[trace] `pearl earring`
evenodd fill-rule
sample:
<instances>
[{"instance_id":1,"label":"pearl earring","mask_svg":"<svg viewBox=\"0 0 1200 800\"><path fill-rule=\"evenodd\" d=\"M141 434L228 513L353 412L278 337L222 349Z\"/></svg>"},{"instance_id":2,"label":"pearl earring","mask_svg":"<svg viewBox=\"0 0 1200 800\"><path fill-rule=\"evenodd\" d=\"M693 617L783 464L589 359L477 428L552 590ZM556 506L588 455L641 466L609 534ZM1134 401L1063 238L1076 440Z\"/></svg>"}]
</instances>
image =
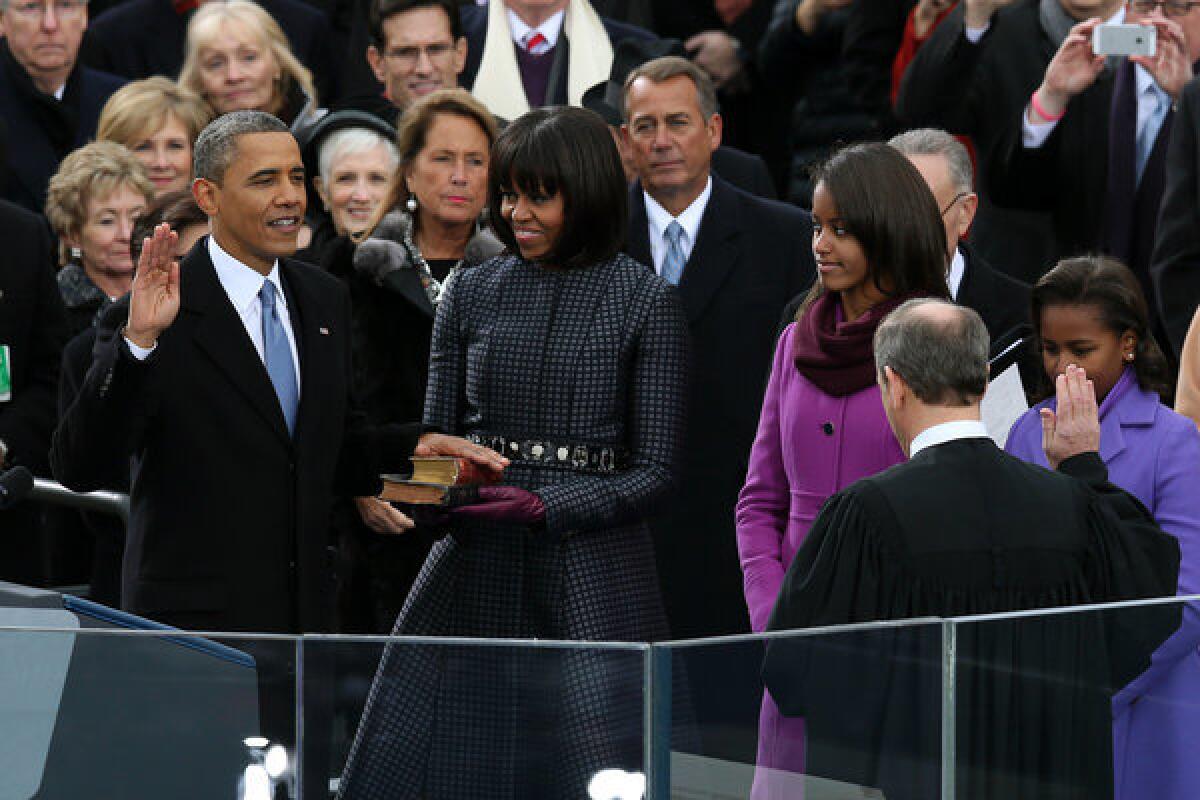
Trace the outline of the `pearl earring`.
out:
<instances>
[{"instance_id":1,"label":"pearl earring","mask_svg":"<svg viewBox=\"0 0 1200 800\"><path fill-rule=\"evenodd\" d=\"M1127 361L1131 362L1135 359L1135 354L1132 352L1128 352L1125 357Z\"/></svg>"},{"instance_id":2,"label":"pearl earring","mask_svg":"<svg viewBox=\"0 0 1200 800\"><path fill-rule=\"evenodd\" d=\"M82 255L82 250L78 247L70 247L70 261L73 263L77 263L81 261Z\"/></svg>"},{"instance_id":3,"label":"pearl earring","mask_svg":"<svg viewBox=\"0 0 1200 800\"><path fill-rule=\"evenodd\" d=\"M415 213L418 207L418 202L415 195L410 194L405 204L407 210L411 213Z\"/></svg>"}]
</instances>

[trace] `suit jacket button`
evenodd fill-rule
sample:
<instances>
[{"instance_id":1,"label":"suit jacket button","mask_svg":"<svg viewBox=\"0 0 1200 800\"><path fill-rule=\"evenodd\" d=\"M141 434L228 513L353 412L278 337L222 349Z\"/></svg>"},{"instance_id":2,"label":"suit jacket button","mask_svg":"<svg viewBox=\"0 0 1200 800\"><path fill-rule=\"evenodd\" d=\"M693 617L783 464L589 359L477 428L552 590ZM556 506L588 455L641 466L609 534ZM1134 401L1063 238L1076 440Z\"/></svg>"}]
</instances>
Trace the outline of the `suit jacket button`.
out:
<instances>
[{"instance_id":1,"label":"suit jacket button","mask_svg":"<svg viewBox=\"0 0 1200 800\"><path fill-rule=\"evenodd\" d=\"M828 436L833 436L835 432L835 428L832 422L824 422L821 427L824 434Z\"/></svg>"}]
</instances>

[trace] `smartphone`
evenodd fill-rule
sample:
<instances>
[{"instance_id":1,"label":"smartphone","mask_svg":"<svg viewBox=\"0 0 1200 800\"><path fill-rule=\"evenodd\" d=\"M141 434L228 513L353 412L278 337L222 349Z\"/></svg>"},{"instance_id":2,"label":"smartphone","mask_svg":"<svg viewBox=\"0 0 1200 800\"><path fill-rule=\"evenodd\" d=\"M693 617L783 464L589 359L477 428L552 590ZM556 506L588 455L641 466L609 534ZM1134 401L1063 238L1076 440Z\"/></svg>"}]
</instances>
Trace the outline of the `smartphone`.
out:
<instances>
[{"instance_id":1,"label":"smartphone","mask_svg":"<svg viewBox=\"0 0 1200 800\"><path fill-rule=\"evenodd\" d=\"M1093 30L1092 45L1094 54L1108 56L1153 56L1156 48L1156 30L1154 26L1127 24L1107 24L1098 26Z\"/></svg>"}]
</instances>

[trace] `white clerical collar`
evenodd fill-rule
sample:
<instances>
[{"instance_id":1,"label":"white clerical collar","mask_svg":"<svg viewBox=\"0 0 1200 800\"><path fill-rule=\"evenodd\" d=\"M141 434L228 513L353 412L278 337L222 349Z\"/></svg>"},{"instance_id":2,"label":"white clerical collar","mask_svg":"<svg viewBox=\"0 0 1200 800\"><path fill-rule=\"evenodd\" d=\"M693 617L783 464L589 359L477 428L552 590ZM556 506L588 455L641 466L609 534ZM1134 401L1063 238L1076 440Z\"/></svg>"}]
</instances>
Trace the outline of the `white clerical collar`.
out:
<instances>
[{"instance_id":1,"label":"white clerical collar","mask_svg":"<svg viewBox=\"0 0 1200 800\"><path fill-rule=\"evenodd\" d=\"M961 248L956 247L953 258L951 262L947 276L947 283L951 298L956 301L960 290L961 285L965 272L965 260Z\"/></svg>"},{"instance_id":2,"label":"white clerical collar","mask_svg":"<svg viewBox=\"0 0 1200 800\"><path fill-rule=\"evenodd\" d=\"M976 438L989 438L988 432L981 420L958 420L935 425L924 430L914 438L910 446L910 458L914 457L923 449L961 439Z\"/></svg>"},{"instance_id":3,"label":"white clerical collar","mask_svg":"<svg viewBox=\"0 0 1200 800\"><path fill-rule=\"evenodd\" d=\"M711 174L707 179L704 189L678 217L674 217L643 189L644 200L650 231L657 241L661 240L669 224L676 220L683 229L689 243L694 245L712 189Z\"/></svg>"},{"instance_id":4,"label":"white clerical collar","mask_svg":"<svg viewBox=\"0 0 1200 800\"><path fill-rule=\"evenodd\" d=\"M535 31L540 32L546 40L549 50L555 47L562 28L565 17L565 9L557 12L536 27L529 26L511 9L505 8L513 41L519 46L524 47L527 37Z\"/></svg>"},{"instance_id":5,"label":"white clerical collar","mask_svg":"<svg viewBox=\"0 0 1200 800\"><path fill-rule=\"evenodd\" d=\"M208 252L219 281L239 315L244 317L248 308L256 301L265 281L262 274L239 261L225 251L217 242L214 236L208 235ZM277 259L266 279L275 284L277 303L287 308L286 296L283 291L278 263Z\"/></svg>"}]
</instances>

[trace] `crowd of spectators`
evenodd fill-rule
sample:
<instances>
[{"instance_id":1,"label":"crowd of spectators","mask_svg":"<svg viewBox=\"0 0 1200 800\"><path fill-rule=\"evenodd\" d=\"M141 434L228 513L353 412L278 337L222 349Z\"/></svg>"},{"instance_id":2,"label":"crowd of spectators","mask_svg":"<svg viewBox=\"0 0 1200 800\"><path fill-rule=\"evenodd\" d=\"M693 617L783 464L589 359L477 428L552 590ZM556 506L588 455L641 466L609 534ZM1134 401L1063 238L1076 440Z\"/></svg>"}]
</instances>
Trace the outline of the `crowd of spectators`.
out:
<instances>
[{"instance_id":1,"label":"crowd of spectators","mask_svg":"<svg viewBox=\"0 0 1200 800\"><path fill-rule=\"evenodd\" d=\"M788 569L829 496L906 458L880 403L871 339L888 313L912 297L940 297L977 312L997 354L1010 348L1033 409L1014 426L1008 452L1046 466L1040 424L1070 363L1094 378L1103 459L1114 482L1137 497L1182 547L1178 592L1196 592L1200 532L1200 167L1200 3L1184 0L410 0L0 0L0 388L0 470L20 466L73 487L133 492L136 538L116 519L21 504L0 512L0 578L38 586L88 585L91 598L181 626L282 631L484 633L585 638L686 638L764 631ZM165 423L140 421L95 434L113 375L137 387L129 413L159 421L160 389L139 366L169 359L128 334L204 325L198 272L241 257L228 243L319 269L320 278L287 278L349 308L346 335L354 419L321 439L333 451L257 459L193 415L171 416L210 435L212 471L225 460L274 470L323 458L310 506L276 486L284 514L272 546L235 547L244 563L197 572L194 550L150 553L154 525L194 526L242 513L236 496L192 496L175 485L179 515L153 518L137 497L182 477L153 473L177 462L148 454ZM640 574L652 587L622 629L584 614L568 626L492 626L498 606L443 626L418 616L422 602L437 607L436 577L459 582L443 518L417 516L374 497L372 476L341 480L348 452L374 468L423 453L512 447L514 484L483 527L504 516L569 539L590 526L629 538L629 548L572 553L589 564L624 558L622 576L582 570L582 608ZM694 711L717 747L767 766L794 764L804 740L763 696L758 756L718 739L760 702L695 678ZM630 485L596 491L595 507L554 491L565 472L520 471L562 438L560 451L615 459ZM285 399L341 387L307 370L318 345L288 336L296 376L288 390L269 374L297 443L316 425ZM1092 33L1110 23L1153 26L1158 44L1152 55L1095 56ZM233 582L254 576L258 559L280 560L271 611L239 607ZM297 143L246 176L228 153L245 136ZM548 259L568 260L569 272L611 274L610 283L538 283L520 270ZM129 295L154 268L160 300L185 287L178 315L152 316ZM280 282L280 319L304 315L306 301ZM253 295L236 314L257 320L277 301ZM248 371L254 362L197 348L195 356ZM547 576L534 571L538 603L561 604ZM569 569L535 547L526 557L541 570ZM248 233L254 215L269 215L273 233ZM255 236L285 236L287 247L255 248ZM271 528L265 505L241 529ZM249 336L268 370L270 342ZM355 438L365 429L388 432L381 444ZM488 558L533 545L519 536ZM660 281L679 305L659 308ZM1127 720L1128 732L1167 723ZM639 454L635 433L660 450ZM190 492L219 485L196 477Z\"/></svg>"}]
</instances>

